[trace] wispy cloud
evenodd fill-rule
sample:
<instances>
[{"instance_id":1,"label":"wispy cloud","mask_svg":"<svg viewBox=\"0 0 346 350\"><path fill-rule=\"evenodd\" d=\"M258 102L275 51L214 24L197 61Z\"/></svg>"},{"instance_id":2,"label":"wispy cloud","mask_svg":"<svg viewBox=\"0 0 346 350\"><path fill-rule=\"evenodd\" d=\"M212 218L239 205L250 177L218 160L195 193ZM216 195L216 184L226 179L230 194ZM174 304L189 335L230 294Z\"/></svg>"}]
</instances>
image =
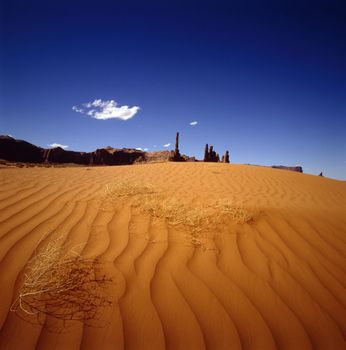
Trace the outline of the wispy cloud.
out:
<instances>
[{"instance_id":1,"label":"wispy cloud","mask_svg":"<svg viewBox=\"0 0 346 350\"><path fill-rule=\"evenodd\" d=\"M51 143L53 144L48 144L48 146L53 148L60 147L64 149L68 148L69 147L68 145L64 145L57 143Z\"/></svg>"},{"instance_id":2,"label":"wispy cloud","mask_svg":"<svg viewBox=\"0 0 346 350\"><path fill-rule=\"evenodd\" d=\"M136 106L130 107L126 105L120 107L115 100L106 100L104 101L100 99L96 99L92 102L88 102L81 105L83 106L73 106L72 110L79 113L85 114L93 118L100 120L115 119L126 120L130 119L139 111L140 107Z\"/></svg>"},{"instance_id":3,"label":"wispy cloud","mask_svg":"<svg viewBox=\"0 0 346 350\"><path fill-rule=\"evenodd\" d=\"M189 123L191 124L189 125L194 126L198 124L198 121L193 121Z\"/></svg>"},{"instance_id":4,"label":"wispy cloud","mask_svg":"<svg viewBox=\"0 0 346 350\"><path fill-rule=\"evenodd\" d=\"M84 110L81 108L76 107L78 106L74 106L73 105L72 110L79 113L84 113Z\"/></svg>"},{"instance_id":5,"label":"wispy cloud","mask_svg":"<svg viewBox=\"0 0 346 350\"><path fill-rule=\"evenodd\" d=\"M146 152L150 149L146 148L136 147L138 148L134 148L137 150Z\"/></svg>"},{"instance_id":6,"label":"wispy cloud","mask_svg":"<svg viewBox=\"0 0 346 350\"><path fill-rule=\"evenodd\" d=\"M163 147L168 147L172 144L170 143L166 143L168 144L164 144Z\"/></svg>"}]
</instances>

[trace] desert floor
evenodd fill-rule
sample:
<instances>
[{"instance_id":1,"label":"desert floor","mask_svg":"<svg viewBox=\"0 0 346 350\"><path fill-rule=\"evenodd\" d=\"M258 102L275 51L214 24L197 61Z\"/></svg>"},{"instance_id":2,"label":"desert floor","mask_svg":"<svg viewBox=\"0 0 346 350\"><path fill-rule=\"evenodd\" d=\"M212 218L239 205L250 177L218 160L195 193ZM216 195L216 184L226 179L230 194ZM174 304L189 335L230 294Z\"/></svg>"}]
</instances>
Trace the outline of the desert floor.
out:
<instances>
[{"instance_id":1,"label":"desert floor","mask_svg":"<svg viewBox=\"0 0 346 350\"><path fill-rule=\"evenodd\" d=\"M0 349L247 349L325 349L346 349L346 182L264 167L208 163L161 163L120 167L22 168L0 169Z\"/></svg>"}]
</instances>

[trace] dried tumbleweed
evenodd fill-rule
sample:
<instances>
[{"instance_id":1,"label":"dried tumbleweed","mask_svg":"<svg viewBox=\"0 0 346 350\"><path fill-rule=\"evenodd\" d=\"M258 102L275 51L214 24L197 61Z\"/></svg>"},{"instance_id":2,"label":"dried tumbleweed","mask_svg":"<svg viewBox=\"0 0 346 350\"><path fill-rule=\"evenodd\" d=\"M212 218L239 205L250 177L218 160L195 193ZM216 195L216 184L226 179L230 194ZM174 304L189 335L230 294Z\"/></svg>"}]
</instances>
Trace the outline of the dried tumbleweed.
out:
<instances>
[{"instance_id":1,"label":"dried tumbleweed","mask_svg":"<svg viewBox=\"0 0 346 350\"><path fill-rule=\"evenodd\" d=\"M68 243L60 244L60 239L50 240L45 247L36 253L28 263L25 272L24 280L17 298L11 307L11 311L13 311L26 320L33 323L42 324L46 316L50 316L56 319L64 321L76 320L86 323L97 319L100 308L109 306L113 303L110 298L106 293L106 287L113 281L100 273L102 262L85 259L72 249L68 247Z\"/></svg>"},{"instance_id":2,"label":"dried tumbleweed","mask_svg":"<svg viewBox=\"0 0 346 350\"><path fill-rule=\"evenodd\" d=\"M210 238L223 224L240 225L254 223L260 212L254 208L249 208L242 205L233 203L229 198L222 198L213 201L201 202L197 205L185 204L175 196L168 193L160 192L151 184L140 182L132 182L131 181L115 181L105 187L101 208L105 210L114 210L121 207L121 201L126 198L131 205L132 209L149 215L153 220L160 219L164 219L168 225L185 227L187 233L186 237L189 243L195 246L204 248L203 238Z\"/></svg>"}]
</instances>

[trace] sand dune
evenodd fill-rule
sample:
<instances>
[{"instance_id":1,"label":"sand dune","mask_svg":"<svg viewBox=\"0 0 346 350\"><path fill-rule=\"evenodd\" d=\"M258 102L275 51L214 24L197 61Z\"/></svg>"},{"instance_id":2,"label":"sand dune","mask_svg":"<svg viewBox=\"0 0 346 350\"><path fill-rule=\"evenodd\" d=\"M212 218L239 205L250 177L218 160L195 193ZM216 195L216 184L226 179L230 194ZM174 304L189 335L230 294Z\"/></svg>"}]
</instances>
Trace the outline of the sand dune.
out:
<instances>
[{"instance_id":1,"label":"sand dune","mask_svg":"<svg viewBox=\"0 0 346 350\"><path fill-rule=\"evenodd\" d=\"M254 349L346 349L346 183L339 181L281 170L251 166L204 163L162 163L120 167L0 169L0 349ZM28 271L28 263L39 256L54 241L64 253L71 250L83 260L91 262L95 279L104 276L111 282L100 285L100 293L110 299L112 304L98 308L95 319L68 320L63 317L56 318L53 311L30 316L17 307L17 312L10 311L21 292ZM91 296L86 296L84 307Z\"/></svg>"}]
</instances>

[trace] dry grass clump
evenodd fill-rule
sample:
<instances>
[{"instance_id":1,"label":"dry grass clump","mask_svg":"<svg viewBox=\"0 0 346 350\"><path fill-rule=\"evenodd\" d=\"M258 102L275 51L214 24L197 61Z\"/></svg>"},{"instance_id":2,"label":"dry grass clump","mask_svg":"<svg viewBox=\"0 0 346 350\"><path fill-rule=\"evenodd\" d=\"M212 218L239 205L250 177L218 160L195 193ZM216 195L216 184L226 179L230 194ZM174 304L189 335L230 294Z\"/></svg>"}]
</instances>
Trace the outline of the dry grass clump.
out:
<instances>
[{"instance_id":1,"label":"dry grass clump","mask_svg":"<svg viewBox=\"0 0 346 350\"><path fill-rule=\"evenodd\" d=\"M100 209L103 210L112 209L118 205L120 200L126 198L138 198L150 194L154 194L154 186L148 183L137 182L126 180L119 181L114 181L111 183L106 185L103 195L101 199L101 204Z\"/></svg>"},{"instance_id":2,"label":"dry grass clump","mask_svg":"<svg viewBox=\"0 0 346 350\"><path fill-rule=\"evenodd\" d=\"M119 197L130 197L134 196L154 193L154 185L147 183L136 182L130 181L114 181L113 183L106 185L105 192L106 197L112 198Z\"/></svg>"},{"instance_id":3,"label":"dry grass clump","mask_svg":"<svg viewBox=\"0 0 346 350\"><path fill-rule=\"evenodd\" d=\"M169 224L176 225L180 224L191 227L207 227L211 225L219 224L227 220L238 224L252 223L258 214L256 210L250 209L233 203L228 199L223 199L200 206L192 208L184 205L176 197L165 198L163 194L157 192L152 184L148 183L128 181L114 181L113 183L106 185L103 198L104 203L111 203L115 205L123 198L127 198L131 199L132 206L147 213L154 218L165 218Z\"/></svg>"},{"instance_id":4,"label":"dry grass clump","mask_svg":"<svg viewBox=\"0 0 346 350\"><path fill-rule=\"evenodd\" d=\"M210 220L210 214L208 210L204 208L192 208L185 205L175 198L170 198L166 199L161 196L155 195L151 196L146 196L146 197L134 202L135 206L155 219L156 218L166 219L167 223L173 226L177 226L180 225L189 227L193 231L199 231L209 226Z\"/></svg>"},{"instance_id":5,"label":"dry grass clump","mask_svg":"<svg viewBox=\"0 0 346 350\"><path fill-rule=\"evenodd\" d=\"M104 199L104 203L112 203L112 208L119 204L122 198L128 198L132 208L149 216L153 219L164 219L170 226L182 226L187 233L187 240L194 245L203 247L202 238L204 237L208 238L212 232L217 230L219 226L227 223L238 224L249 224L255 221L258 214L255 210L249 209L239 205L235 205L228 198L197 205L185 204L173 196L168 197L164 193L156 191L152 184L126 181L118 181L106 186Z\"/></svg>"},{"instance_id":6,"label":"dry grass clump","mask_svg":"<svg viewBox=\"0 0 346 350\"><path fill-rule=\"evenodd\" d=\"M100 308L110 306L112 303L111 299L105 294L105 289L112 281L104 275L99 276L98 270L101 268L101 262L84 259L73 249L68 249L68 243L62 244L60 238L49 241L45 247L36 253L28 263L25 272L24 280L18 296L10 309L29 322L41 324L44 322L45 316L50 316L56 319L64 321L77 320L85 323L97 319Z\"/></svg>"},{"instance_id":7,"label":"dry grass clump","mask_svg":"<svg viewBox=\"0 0 346 350\"><path fill-rule=\"evenodd\" d=\"M254 209L246 208L243 206L238 205L234 205L229 199L221 199L214 204L214 207L217 212L221 222L228 221L238 224L249 224L254 222L258 216L260 214L258 210Z\"/></svg>"},{"instance_id":8,"label":"dry grass clump","mask_svg":"<svg viewBox=\"0 0 346 350\"><path fill-rule=\"evenodd\" d=\"M214 229L218 225L227 222L232 222L238 224L242 224L254 222L259 213L254 209L249 209L238 205L234 205L231 201L227 199L215 201L202 206L195 206L193 207L185 205L175 198L171 198L165 199L156 195L152 195L141 198L134 202L136 206L154 218L165 218L170 225L180 225L187 226L194 230L200 231L204 228Z\"/></svg>"},{"instance_id":9,"label":"dry grass clump","mask_svg":"<svg viewBox=\"0 0 346 350\"><path fill-rule=\"evenodd\" d=\"M210 211L204 208L193 208L184 205L175 198L162 199L155 196L149 196L137 204L142 211L149 215L154 219L164 219L170 225L183 227L186 232L185 237L188 243L200 248L207 249L201 239L203 232L207 232L213 228Z\"/></svg>"}]
</instances>

